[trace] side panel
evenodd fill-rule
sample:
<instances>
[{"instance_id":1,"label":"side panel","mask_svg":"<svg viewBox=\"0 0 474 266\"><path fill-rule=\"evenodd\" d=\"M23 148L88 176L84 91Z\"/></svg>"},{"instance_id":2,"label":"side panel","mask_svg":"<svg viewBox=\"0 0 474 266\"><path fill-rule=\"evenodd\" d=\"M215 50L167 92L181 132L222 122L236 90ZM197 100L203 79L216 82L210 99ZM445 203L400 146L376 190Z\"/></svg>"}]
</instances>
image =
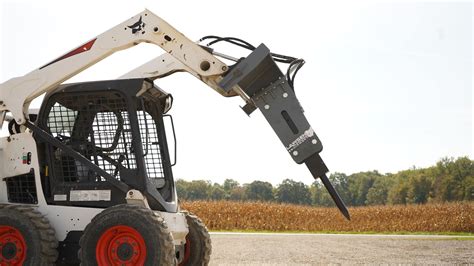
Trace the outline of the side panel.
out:
<instances>
[{"instance_id":1,"label":"side panel","mask_svg":"<svg viewBox=\"0 0 474 266\"><path fill-rule=\"evenodd\" d=\"M38 204L42 205L46 204L42 188L38 160L36 143L30 132L23 132L25 133L16 134L8 137L0 138L0 203L8 203L6 184L3 178L29 173L33 168L35 175L35 181L38 198Z\"/></svg>"},{"instance_id":2,"label":"side panel","mask_svg":"<svg viewBox=\"0 0 474 266\"><path fill-rule=\"evenodd\" d=\"M182 212L175 213L159 212L155 212L160 214L163 217L167 224L169 229L171 232L173 236L174 244L176 245L180 245L185 244L186 240L185 238L189 231L188 232L188 227L186 219L185 214L181 213Z\"/></svg>"},{"instance_id":3,"label":"side panel","mask_svg":"<svg viewBox=\"0 0 474 266\"><path fill-rule=\"evenodd\" d=\"M56 236L58 241L62 241L66 238L67 234L71 231L83 231L92 218L102 211L104 209L96 208L75 207L69 206L41 205L40 205L38 209L41 213L45 215L55 230Z\"/></svg>"},{"instance_id":4,"label":"side panel","mask_svg":"<svg viewBox=\"0 0 474 266\"><path fill-rule=\"evenodd\" d=\"M83 231L92 218L104 210L105 209L80 207L46 205L40 205L38 210L46 216L55 230L58 241L63 241L70 231ZM180 245L185 243L185 237L188 233L188 229L186 219L184 213L173 213L159 212L166 222L174 238L175 245Z\"/></svg>"}]
</instances>

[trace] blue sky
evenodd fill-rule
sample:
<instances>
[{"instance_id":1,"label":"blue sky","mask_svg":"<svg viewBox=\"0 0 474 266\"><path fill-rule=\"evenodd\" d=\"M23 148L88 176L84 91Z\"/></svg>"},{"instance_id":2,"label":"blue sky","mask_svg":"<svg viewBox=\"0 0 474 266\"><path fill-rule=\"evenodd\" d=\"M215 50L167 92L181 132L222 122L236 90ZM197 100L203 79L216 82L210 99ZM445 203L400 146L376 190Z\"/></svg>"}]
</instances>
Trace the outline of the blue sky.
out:
<instances>
[{"instance_id":1,"label":"blue sky","mask_svg":"<svg viewBox=\"0 0 474 266\"><path fill-rule=\"evenodd\" d=\"M205 35L211 34L241 37L255 44L263 41L272 51L305 58L306 63L295 80L296 91L308 118L324 145L323 157L331 170L349 173L376 169L382 172L394 172L414 166L421 167L432 165L442 157L473 156L472 60L473 12L472 3L413 3L353 2L272 1L271 10L267 3L252 1L241 1L231 9L221 6L223 1L195 1L184 4L184 9L170 2L150 1L84 1L73 8L61 1L7 1L0 3L1 56L0 82L24 74L73 48L146 8L161 16L190 38L196 40ZM175 176L187 179L207 179L220 183L225 178L234 178L243 183L256 179L268 181L277 184L287 177L310 184L312 180L304 166L295 165L262 116L256 113L250 119L237 107L243 103L238 99L224 99L187 74L178 74L156 82L162 88L171 92L175 99L174 114L178 139L178 164L174 169ZM76 81L114 78L160 54L160 49L146 46L140 50L124 52L102 62L72 79ZM241 51L218 45L219 52L245 54Z\"/></svg>"}]
</instances>

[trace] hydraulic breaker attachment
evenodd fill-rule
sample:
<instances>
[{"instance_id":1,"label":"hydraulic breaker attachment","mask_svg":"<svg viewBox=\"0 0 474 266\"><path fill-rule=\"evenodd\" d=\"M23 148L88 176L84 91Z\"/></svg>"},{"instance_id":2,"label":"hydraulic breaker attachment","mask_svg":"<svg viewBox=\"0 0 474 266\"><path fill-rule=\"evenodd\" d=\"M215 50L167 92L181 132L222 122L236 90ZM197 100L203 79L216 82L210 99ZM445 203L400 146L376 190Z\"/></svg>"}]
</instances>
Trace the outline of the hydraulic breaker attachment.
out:
<instances>
[{"instance_id":1,"label":"hydraulic breaker attachment","mask_svg":"<svg viewBox=\"0 0 474 266\"><path fill-rule=\"evenodd\" d=\"M247 57L232 67L219 84L224 91L229 92L237 86L245 92L249 99L243 109L248 115L257 108L261 111L295 162L299 164L305 163L315 179L320 178L341 212L348 219L350 219L349 213L344 203L330 182L326 175L328 169L319 155L323 148L322 144L318 137L305 117L304 112L298 100L292 87L273 59L269 50L263 43Z\"/></svg>"}]
</instances>

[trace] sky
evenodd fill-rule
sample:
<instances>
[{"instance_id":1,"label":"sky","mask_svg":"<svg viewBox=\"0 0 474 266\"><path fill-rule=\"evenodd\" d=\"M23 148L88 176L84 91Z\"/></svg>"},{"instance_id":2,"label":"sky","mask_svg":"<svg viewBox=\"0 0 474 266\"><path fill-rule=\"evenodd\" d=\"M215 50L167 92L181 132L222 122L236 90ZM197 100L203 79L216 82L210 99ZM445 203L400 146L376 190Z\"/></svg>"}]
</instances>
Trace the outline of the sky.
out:
<instances>
[{"instance_id":1,"label":"sky","mask_svg":"<svg viewBox=\"0 0 474 266\"><path fill-rule=\"evenodd\" d=\"M23 75L78 46L146 8L160 16L192 40L208 35L230 36L242 38L256 45L263 42L274 52L304 58L306 63L295 79L295 90L309 121L324 145L322 156L331 172L355 173L360 171L377 170L383 173L395 172L413 167L428 167L443 157L473 156L473 67L472 63L473 3L416 2L266 1L238 1L231 5L218 1L82 1L78 2L52 1L2 0L0 4L0 83L14 77ZM258 110L249 117L238 107L243 104L240 98L224 98L190 75L180 73L154 82L175 98L172 111L178 142L178 160L173 169L174 177L188 180L203 179L221 183L225 178L233 178L243 184L258 179L277 185L286 177L309 184L314 180L305 166L295 164ZM151 45L140 45L132 49L115 54L73 78L68 82L113 79L163 53L160 49ZM248 52L221 44L215 50L238 57L246 56ZM39 98L32 106L37 108L42 102Z\"/></svg>"}]
</instances>

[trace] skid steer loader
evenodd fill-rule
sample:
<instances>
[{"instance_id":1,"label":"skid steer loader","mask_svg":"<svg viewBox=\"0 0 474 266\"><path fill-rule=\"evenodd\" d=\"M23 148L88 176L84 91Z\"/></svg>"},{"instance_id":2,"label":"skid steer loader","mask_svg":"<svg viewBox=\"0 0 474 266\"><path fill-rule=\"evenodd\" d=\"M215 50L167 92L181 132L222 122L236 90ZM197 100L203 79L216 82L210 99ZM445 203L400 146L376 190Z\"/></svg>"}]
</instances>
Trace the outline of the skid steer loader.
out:
<instances>
[{"instance_id":1,"label":"skid steer loader","mask_svg":"<svg viewBox=\"0 0 474 266\"><path fill-rule=\"evenodd\" d=\"M8 123L9 136L0 139L0 265L44 265L80 263L86 265L207 265L210 259L211 243L207 228L197 216L179 209L167 139L174 137L165 135L165 120L173 127L171 116L167 114L173 103L172 96L154 84L154 80L182 71L190 73L225 97L239 96L246 102L242 109L249 115L258 108L264 115L296 163L305 163L315 178L320 178L344 215L349 219L349 213L326 176L328 170L320 156L322 144L305 117L293 89L294 76L305 61L296 58L273 53L263 44L257 47L237 38L212 36L206 36L197 43L190 40L149 10L145 10L71 51L23 76L10 79L0 85L0 126ZM143 42L155 44L167 52L115 80L62 84L66 80L115 52L129 48ZM210 47L215 43L224 41L252 51L247 57L238 59L215 51ZM32 100L45 93L41 108L37 111L28 109ZM289 64L287 73L283 75L276 62ZM236 62L228 67L224 60Z\"/></svg>"}]
</instances>

